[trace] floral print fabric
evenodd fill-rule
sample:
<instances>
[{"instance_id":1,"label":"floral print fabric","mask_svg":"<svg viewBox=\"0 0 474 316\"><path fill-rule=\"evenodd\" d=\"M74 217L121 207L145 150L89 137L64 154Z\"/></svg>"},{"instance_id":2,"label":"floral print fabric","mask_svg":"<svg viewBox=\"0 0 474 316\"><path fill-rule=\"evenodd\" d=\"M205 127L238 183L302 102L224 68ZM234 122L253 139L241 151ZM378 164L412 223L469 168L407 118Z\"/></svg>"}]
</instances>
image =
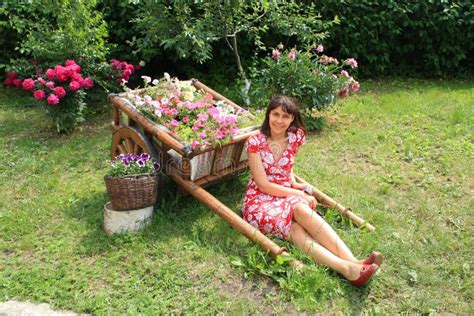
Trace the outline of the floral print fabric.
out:
<instances>
[{"instance_id":1,"label":"floral print fabric","mask_svg":"<svg viewBox=\"0 0 474 316\"><path fill-rule=\"evenodd\" d=\"M272 235L282 239L287 239L290 231L295 206L299 203L309 204L306 200L299 196L278 197L267 194L263 192L258 188L254 179L250 179L245 193L244 204L242 211L243 218L250 224L266 235ZM288 131L288 144L279 160L276 160L268 144L266 136L262 133L249 137L245 143L245 147L248 153L259 153L266 173L269 181L286 187L292 187L291 171L293 167L295 156L299 147L306 142L303 129L298 129L295 131Z\"/></svg>"}]
</instances>

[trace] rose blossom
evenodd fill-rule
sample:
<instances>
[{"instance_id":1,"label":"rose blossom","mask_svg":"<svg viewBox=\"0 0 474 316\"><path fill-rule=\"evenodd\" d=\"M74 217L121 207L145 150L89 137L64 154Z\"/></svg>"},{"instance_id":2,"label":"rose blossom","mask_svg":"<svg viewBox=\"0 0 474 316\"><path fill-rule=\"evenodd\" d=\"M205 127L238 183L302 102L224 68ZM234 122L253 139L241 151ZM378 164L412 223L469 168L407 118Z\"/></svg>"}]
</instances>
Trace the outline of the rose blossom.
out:
<instances>
[{"instance_id":1,"label":"rose blossom","mask_svg":"<svg viewBox=\"0 0 474 316\"><path fill-rule=\"evenodd\" d=\"M35 86L35 81L33 79L29 78L27 79L25 79L22 84L23 89L28 90L28 91L33 89Z\"/></svg>"},{"instance_id":2,"label":"rose blossom","mask_svg":"<svg viewBox=\"0 0 474 316\"><path fill-rule=\"evenodd\" d=\"M53 89L53 90L55 94L56 94L59 99L64 98L62 97L66 96L66 90L61 86L59 86Z\"/></svg>"},{"instance_id":3,"label":"rose blossom","mask_svg":"<svg viewBox=\"0 0 474 316\"><path fill-rule=\"evenodd\" d=\"M51 89L53 89L55 85L55 82L51 81L49 81L45 83L45 86Z\"/></svg>"},{"instance_id":4,"label":"rose blossom","mask_svg":"<svg viewBox=\"0 0 474 316\"><path fill-rule=\"evenodd\" d=\"M44 99L46 95L44 91L42 90L37 90L35 91L34 91L33 95L36 100L42 100Z\"/></svg>"},{"instance_id":5,"label":"rose blossom","mask_svg":"<svg viewBox=\"0 0 474 316\"><path fill-rule=\"evenodd\" d=\"M59 103L59 98L54 94L50 94L47 99L47 103L51 105L55 105Z\"/></svg>"},{"instance_id":6,"label":"rose blossom","mask_svg":"<svg viewBox=\"0 0 474 316\"><path fill-rule=\"evenodd\" d=\"M317 54L318 53L322 53L324 50L324 48L322 44L319 44L316 49Z\"/></svg>"},{"instance_id":7,"label":"rose blossom","mask_svg":"<svg viewBox=\"0 0 474 316\"><path fill-rule=\"evenodd\" d=\"M74 92L80 89L81 87L80 83L77 81L71 81L69 84L69 89Z\"/></svg>"},{"instance_id":8,"label":"rose blossom","mask_svg":"<svg viewBox=\"0 0 474 316\"><path fill-rule=\"evenodd\" d=\"M49 80L53 80L55 78L56 74L55 70L50 68L50 69L47 70L45 74L46 76Z\"/></svg>"},{"instance_id":9,"label":"rose blossom","mask_svg":"<svg viewBox=\"0 0 474 316\"><path fill-rule=\"evenodd\" d=\"M342 75L346 77L349 78L349 74L346 70L342 70L341 72L341 76Z\"/></svg>"},{"instance_id":10,"label":"rose blossom","mask_svg":"<svg viewBox=\"0 0 474 316\"><path fill-rule=\"evenodd\" d=\"M88 77L84 79L81 82L81 86L85 87L86 88L90 88L94 86L94 83L91 77Z\"/></svg>"}]
</instances>

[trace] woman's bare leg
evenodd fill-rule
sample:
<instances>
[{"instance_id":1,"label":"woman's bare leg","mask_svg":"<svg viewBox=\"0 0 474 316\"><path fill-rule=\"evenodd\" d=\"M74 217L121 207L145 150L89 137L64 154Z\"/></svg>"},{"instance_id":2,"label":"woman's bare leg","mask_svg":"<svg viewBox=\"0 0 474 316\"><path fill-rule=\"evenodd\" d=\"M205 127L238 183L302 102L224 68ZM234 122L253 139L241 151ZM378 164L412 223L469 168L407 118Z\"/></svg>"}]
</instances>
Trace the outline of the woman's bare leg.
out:
<instances>
[{"instance_id":1,"label":"woman's bare leg","mask_svg":"<svg viewBox=\"0 0 474 316\"><path fill-rule=\"evenodd\" d=\"M318 244L306 231L302 226L295 222L293 222L290 231L289 240L299 248L312 257L315 262L317 263L326 265L337 272L343 275L347 280L356 280L360 275L362 265L354 262L345 260L335 255L324 247Z\"/></svg>"},{"instance_id":2,"label":"woman's bare leg","mask_svg":"<svg viewBox=\"0 0 474 316\"><path fill-rule=\"evenodd\" d=\"M305 204L297 204L294 213L294 218L298 224L299 224L320 244L326 248L339 258L356 263L361 263L362 260L357 260L345 243L341 239L328 223L309 207Z\"/></svg>"}]
</instances>

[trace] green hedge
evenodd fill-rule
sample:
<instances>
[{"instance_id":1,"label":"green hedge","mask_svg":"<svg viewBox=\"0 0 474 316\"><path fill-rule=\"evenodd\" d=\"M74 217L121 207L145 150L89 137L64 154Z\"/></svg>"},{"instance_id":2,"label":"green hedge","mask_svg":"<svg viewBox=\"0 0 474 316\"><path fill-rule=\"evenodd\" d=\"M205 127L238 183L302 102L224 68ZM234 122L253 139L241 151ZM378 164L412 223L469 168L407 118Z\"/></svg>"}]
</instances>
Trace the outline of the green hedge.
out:
<instances>
[{"instance_id":1,"label":"green hedge","mask_svg":"<svg viewBox=\"0 0 474 316\"><path fill-rule=\"evenodd\" d=\"M359 62L361 72L365 75L413 75L430 76L466 74L474 69L474 7L471 0L448 1L436 0L386 0L382 1L366 0L343 0L339 1L327 0L317 0L313 1L326 20L337 15L342 22L338 25L333 26L327 45L330 51L336 55L355 57Z\"/></svg>"}]
</instances>

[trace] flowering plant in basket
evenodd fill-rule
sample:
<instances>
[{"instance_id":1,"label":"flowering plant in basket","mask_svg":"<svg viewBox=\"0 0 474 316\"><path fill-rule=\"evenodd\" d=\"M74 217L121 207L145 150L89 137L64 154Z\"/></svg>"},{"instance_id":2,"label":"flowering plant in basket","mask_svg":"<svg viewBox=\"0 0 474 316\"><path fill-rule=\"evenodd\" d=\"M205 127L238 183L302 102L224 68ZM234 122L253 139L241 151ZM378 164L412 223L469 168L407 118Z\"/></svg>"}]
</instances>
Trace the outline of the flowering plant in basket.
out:
<instances>
[{"instance_id":1,"label":"flowering plant in basket","mask_svg":"<svg viewBox=\"0 0 474 316\"><path fill-rule=\"evenodd\" d=\"M122 154L118 156L113 160L110 161L110 167L107 173L107 176L114 177L143 174L150 174L158 172L160 167L159 163L152 160L150 155L146 153L140 154L142 155L126 154L127 155Z\"/></svg>"},{"instance_id":2,"label":"flowering plant in basket","mask_svg":"<svg viewBox=\"0 0 474 316\"><path fill-rule=\"evenodd\" d=\"M171 78L166 72L164 78L159 80L143 76L145 87L139 90L131 90L124 86L126 92L125 96L135 109L151 120L161 125L186 144L191 145L192 149L214 146L224 143L239 133L245 127L257 124L247 110L242 109L238 110L223 101L215 100L211 94L195 88L191 81L181 81L176 78Z\"/></svg>"},{"instance_id":3,"label":"flowering plant in basket","mask_svg":"<svg viewBox=\"0 0 474 316\"><path fill-rule=\"evenodd\" d=\"M160 165L152 160L150 154L144 153L140 155L128 154L121 154L111 161L109 170L104 178L108 195L115 211L124 211L140 209L146 207L153 206L157 201L159 189L159 177L158 173Z\"/></svg>"}]
</instances>

